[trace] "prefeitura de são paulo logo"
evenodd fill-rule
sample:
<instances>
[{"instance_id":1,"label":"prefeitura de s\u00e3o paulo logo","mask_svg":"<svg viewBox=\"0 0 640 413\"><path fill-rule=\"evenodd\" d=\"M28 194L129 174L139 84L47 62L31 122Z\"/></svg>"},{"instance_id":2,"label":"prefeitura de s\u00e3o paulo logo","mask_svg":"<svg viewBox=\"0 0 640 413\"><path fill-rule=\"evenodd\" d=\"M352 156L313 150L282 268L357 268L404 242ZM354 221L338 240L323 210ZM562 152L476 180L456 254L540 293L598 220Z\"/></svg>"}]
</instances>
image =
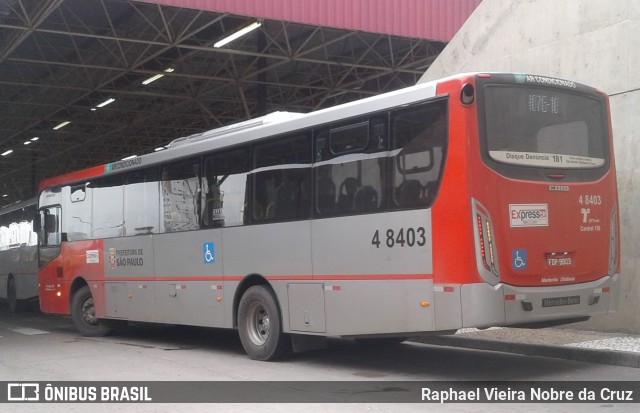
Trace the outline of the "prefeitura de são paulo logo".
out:
<instances>
[{"instance_id":1,"label":"prefeitura de s\u00e3o paulo logo","mask_svg":"<svg viewBox=\"0 0 640 413\"><path fill-rule=\"evenodd\" d=\"M111 269L115 269L116 267L116 249L114 248L109 248L108 252L109 254L109 265Z\"/></svg>"}]
</instances>

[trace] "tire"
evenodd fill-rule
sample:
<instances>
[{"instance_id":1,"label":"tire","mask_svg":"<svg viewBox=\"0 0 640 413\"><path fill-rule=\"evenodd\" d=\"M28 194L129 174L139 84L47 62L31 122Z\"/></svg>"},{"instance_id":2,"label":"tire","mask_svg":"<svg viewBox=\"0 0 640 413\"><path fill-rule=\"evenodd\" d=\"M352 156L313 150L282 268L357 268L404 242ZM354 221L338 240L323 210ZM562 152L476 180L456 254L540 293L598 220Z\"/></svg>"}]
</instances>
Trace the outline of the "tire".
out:
<instances>
[{"instance_id":1,"label":"tire","mask_svg":"<svg viewBox=\"0 0 640 413\"><path fill-rule=\"evenodd\" d=\"M261 285L255 285L246 290L240 301L238 311L238 327L240 339L244 349L251 359L265 361L275 360L291 353L291 340L289 336L283 333L280 313L277 301L271 289Z\"/></svg>"},{"instance_id":2,"label":"tire","mask_svg":"<svg viewBox=\"0 0 640 413\"><path fill-rule=\"evenodd\" d=\"M21 311L24 309L24 301L17 299L17 294L15 282L14 278L10 277L8 281L7 288L7 299L10 310L13 314Z\"/></svg>"},{"instance_id":3,"label":"tire","mask_svg":"<svg viewBox=\"0 0 640 413\"><path fill-rule=\"evenodd\" d=\"M91 292L88 286L85 285L76 292L72 298L71 305L71 317L76 328L83 336L98 337L107 335L111 330L105 319L101 320L95 317L95 309Z\"/></svg>"}]
</instances>

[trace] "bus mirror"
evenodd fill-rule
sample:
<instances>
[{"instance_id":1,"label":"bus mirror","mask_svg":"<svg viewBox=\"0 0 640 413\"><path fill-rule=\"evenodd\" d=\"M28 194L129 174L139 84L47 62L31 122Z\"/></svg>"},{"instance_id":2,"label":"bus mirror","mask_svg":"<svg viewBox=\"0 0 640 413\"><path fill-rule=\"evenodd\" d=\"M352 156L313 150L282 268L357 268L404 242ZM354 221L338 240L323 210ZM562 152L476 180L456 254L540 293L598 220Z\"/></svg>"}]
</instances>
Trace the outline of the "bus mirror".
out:
<instances>
[{"instance_id":1,"label":"bus mirror","mask_svg":"<svg viewBox=\"0 0 640 413\"><path fill-rule=\"evenodd\" d=\"M41 216L38 212L33 218L32 225L32 231L37 234L40 232L41 226Z\"/></svg>"},{"instance_id":2,"label":"bus mirror","mask_svg":"<svg viewBox=\"0 0 640 413\"><path fill-rule=\"evenodd\" d=\"M46 233L53 233L57 232L57 216L55 215L51 215L47 214L46 216L45 214L45 229Z\"/></svg>"}]
</instances>

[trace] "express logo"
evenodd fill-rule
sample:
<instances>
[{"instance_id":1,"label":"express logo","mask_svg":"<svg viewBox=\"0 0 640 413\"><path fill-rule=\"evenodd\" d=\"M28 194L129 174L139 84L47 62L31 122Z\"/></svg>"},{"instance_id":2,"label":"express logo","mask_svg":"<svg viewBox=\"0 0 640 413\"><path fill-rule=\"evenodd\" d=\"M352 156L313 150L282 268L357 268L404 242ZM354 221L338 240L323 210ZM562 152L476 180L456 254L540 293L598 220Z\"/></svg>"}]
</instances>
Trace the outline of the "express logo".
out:
<instances>
[{"instance_id":1,"label":"express logo","mask_svg":"<svg viewBox=\"0 0 640 413\"><path fill-rule=\"evenodd\" d=\"M510 227L525 227L548 226L548 204L509 204L510 218Z\"/></svg>"},{"instance_id":2,"label":"express logo","mask_svg":"<svg viewBox=\"0 0 640 413\"><path fill-rule=\"evenodd\" d=\"M545 218L547 214L545 210L522 210L520 211L512 211L512 219L518 219L522 220L533 219Z\"/></svg>"}]
</instances>

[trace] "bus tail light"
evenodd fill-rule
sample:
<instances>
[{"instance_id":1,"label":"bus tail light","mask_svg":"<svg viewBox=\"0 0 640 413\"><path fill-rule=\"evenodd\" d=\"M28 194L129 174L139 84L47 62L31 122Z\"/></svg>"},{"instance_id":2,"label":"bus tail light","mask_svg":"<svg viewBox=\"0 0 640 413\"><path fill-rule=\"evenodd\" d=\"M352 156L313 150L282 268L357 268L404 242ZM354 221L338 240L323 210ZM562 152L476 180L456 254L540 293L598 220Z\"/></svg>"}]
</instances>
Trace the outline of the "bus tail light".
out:
<instances>
[{"instance_id":1,"label":"bus tail light","mask_svg":"<svg viewBox=\"0 0 640 413\"><path fill-rule=\"evenodd\" d=\"M617 207L615 204L610 216L610 223L609 254L609 275L613 275L617 272L618 260L618 226Z\"/></svg>"},{"instance_id":2,"label":"bus tail light","mask_svg":"<svg viewBox=\"0 0 640 413\"><path fill-rule=\"evenodd\" d=\"M480 243L481 256L484 267L488 270L497 275L495 255L494 254L493 239L490 222L479 214L477 214L477 220Z\"/></svg>"},{"instance_id":3,"label":"bus tail light","mask_svg":"<svg viewBox=\"0 0 640 413\"><path fill-rule=\"evenodd\" d=\"M495 244L490 221L488 218L478 213L477 215L477 220L479 239L479 243L483 267L491 272L494 276L498 276L497 261L495 253Z\"/></svg>"},{"instance_id":4,"label":"bus tail light","mask_svg":"<svg viewBox=\"0 0 640 413\"><path fill-rule=\"evenodd\" d=\"M474 233L475 237L478 266L478 270L480 274L485 280L491 284L496 284L499 276L499 271L497 251L494 232L492 222L488 212L476 199L472 200L475 225L475 229Z\"/></svg>"}]
</instances>

